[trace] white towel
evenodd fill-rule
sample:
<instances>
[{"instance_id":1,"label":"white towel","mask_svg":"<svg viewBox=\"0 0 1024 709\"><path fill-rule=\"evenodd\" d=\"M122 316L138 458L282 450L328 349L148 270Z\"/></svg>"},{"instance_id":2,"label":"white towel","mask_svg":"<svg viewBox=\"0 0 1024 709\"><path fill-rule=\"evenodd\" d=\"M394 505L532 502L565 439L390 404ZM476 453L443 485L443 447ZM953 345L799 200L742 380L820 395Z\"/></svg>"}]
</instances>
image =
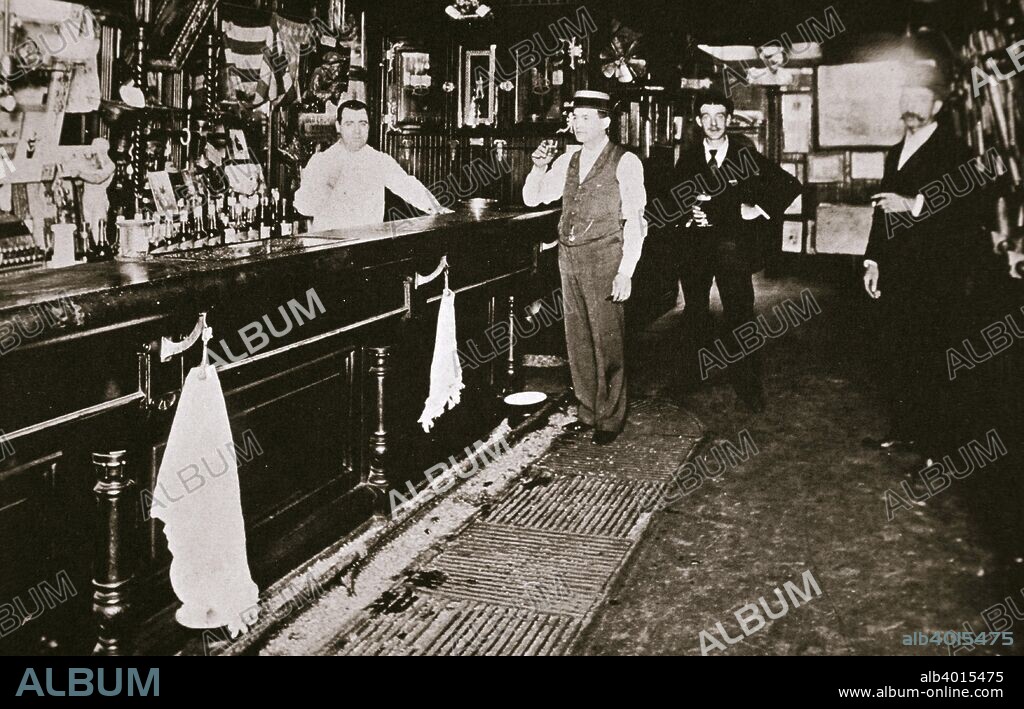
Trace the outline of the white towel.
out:
<instances>
[{"instance_id":1,"label":"white towel","mask_svg":"<svg viewBox=\"0 0 1024 709\"><path fill-rule=\"evenodd\" d=\"M211 364L191 369L185 382L158 474L152 505L152 517L162 520L172 558L170 573L172 587L182 606L175 615L179 623L188 628L212 628L227 626L233 638L244 631L257 619L258 590L249 570L235 450L222 389L215 369Z\"/></svg>"},{"instance_id":2,"label":"white towel","mask_svg":"<svg viewBox=\"0 0 1024 709\"><path fill-rule=\"evenodd\" d=\"M429 394L419 421L422 425L424 431L430 431L436 418L459 403L464 385L462 379L462 370L457 349L456 322L454 303L455 293L445 287L440 303L434 351L431 365Z\"/></svg>"}]
</instances>

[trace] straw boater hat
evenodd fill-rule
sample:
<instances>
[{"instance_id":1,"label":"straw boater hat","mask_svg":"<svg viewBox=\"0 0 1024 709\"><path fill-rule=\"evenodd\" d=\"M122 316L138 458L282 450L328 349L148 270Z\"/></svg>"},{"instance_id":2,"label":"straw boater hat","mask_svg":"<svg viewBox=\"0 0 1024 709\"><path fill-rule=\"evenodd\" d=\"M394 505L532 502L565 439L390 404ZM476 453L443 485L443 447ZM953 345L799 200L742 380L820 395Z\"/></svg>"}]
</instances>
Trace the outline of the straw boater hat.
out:
<instances>
[{"instance_id":1,"label":"straw boater hat","mask_svg":"<svg viewBox=\"0 0 1024 709\"><path fill-rule=\"evenodd\" d=\"M575 92L573 99L573 108L592 108L610 113L611 107L611 98L609 94L603 92L590 90L580 90Z\"/></svg>"}]
</instances>

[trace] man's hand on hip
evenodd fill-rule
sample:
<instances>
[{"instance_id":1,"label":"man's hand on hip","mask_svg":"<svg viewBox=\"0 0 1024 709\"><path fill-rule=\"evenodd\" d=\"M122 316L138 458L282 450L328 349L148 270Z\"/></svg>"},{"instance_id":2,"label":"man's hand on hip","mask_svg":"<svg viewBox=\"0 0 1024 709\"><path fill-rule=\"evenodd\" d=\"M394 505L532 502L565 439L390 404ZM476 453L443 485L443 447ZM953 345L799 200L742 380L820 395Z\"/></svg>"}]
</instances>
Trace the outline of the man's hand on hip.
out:
<instances>
[{"instance_id":1,"label":"man's hand on hip","mask_svg":"<svg viewBox=\"0 0 1024 709\"><path fill-rule=\"evenodd\" d=\"M631 294L631 278L621 273L617 273L613 281L610 299L614 302L623 302L629 298Z\"/></svg>"},{"instance_id":2,"label":"man's hand on hip","mask_svg":"<svg viewBox=\"0 0 1024 709\"><path fill-rule=\"evenodd\" d=\"M877 287L879 278L879 268L877 264L871 263L866 266L863 278L864 286L866 291L871 298L876 299L880 298L881 294Z\"/></svg>"},{"instance_id":3,"label":"man's hand on hip","mask_svg":"<svg viewBox=\"0 0 1024 709\"><path fill-rule=\"evenodd\" d=\"M912 212L914 204L914 199L890 192L876 193L871 198L875 206L881 207L885 213L893 213Z\"/></svg>"},{"instance_id":4,"label":"man's hand on hip","mask_svg":"<svg viewBox=\"0 0 1024 709\"><path fill-rule=\"evenodd\" d=\"M754 220L765 215L758 206L744 203L745 204L741 204L741 218L746 221Z\"/></svg>"}]
</instances>

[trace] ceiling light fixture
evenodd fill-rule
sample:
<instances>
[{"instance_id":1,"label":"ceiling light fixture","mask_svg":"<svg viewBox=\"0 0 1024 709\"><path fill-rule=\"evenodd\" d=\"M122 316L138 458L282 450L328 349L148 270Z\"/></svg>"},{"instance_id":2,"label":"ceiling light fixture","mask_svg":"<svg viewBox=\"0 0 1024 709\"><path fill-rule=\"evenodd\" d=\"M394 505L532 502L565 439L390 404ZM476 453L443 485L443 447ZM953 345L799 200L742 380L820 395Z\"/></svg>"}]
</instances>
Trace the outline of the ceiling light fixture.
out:
<instances>
[{"instance_id":1,"label":"ceiling light fixture","mask_svg":"<svg viewBox=\"0 0 1024 709\"><path fill-rule=\"evenodd\" d=\"M448 16L455 20L478 19L488 16L491 11L490 7L481 3L480 0L456 0L453 3L447 6L445 11Z\"/></svg>"}]
</instances>

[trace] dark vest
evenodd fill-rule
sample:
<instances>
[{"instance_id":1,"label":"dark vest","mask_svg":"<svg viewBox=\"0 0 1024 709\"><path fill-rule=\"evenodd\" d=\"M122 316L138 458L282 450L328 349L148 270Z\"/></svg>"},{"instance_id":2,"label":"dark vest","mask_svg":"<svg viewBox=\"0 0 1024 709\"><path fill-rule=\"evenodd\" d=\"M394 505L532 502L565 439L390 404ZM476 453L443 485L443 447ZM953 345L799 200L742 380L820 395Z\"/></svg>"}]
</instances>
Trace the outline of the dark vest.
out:
<instances>
[{"instance_id":1,"label":"dark vest","mask_svg":"<svg viewBox=\"0 0 1024 709\"><path fill-rule=\"evenodd\" d=\"M563 205L559 228L560 244L569 247L599 243L622 243L623 220L620 194L616 171L620 160L627 151L609 140L581 185L579 179L580 151L573 154L569 162L563 194Z\"/></svg>"}]
</instances>

